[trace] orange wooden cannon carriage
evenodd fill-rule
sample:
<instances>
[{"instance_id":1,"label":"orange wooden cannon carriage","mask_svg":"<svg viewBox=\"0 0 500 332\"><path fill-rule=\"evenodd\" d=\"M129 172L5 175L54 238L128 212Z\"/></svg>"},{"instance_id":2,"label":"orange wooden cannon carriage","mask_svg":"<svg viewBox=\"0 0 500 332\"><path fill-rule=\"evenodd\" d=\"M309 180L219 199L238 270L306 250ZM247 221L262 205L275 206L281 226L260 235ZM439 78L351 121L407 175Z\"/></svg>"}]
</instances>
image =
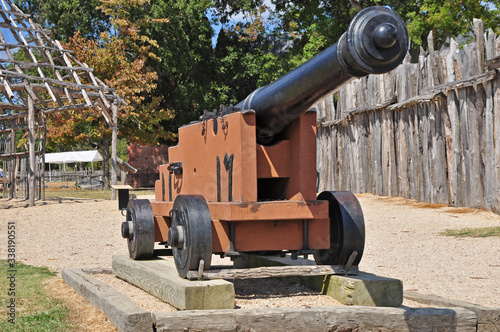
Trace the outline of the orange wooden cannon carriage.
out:
<instances>
[{"instance_id":1,"label":"orange wooden cannon carriage","mask_svg":"<svg viewBox=\"0 0 500 332\"><path fill-rule=\"evenodd\" d=\"M155 201L131 200L127 208L126 220L122 225L122 236L127 239L131 259L143 259L153 256L155 241L170 247L179 275L186 278L189 270L210 269L212 253L232 257L239 257L248 253L307 255L312 254L318 264L339 265L358 265L363 253L365 235L362 210L355 196L349 192L324 192L316 197L316 113L309 110L315 103L355 78L370 74L387 72L399 65L406 54L408 46L408 36L404 22L396 13L384 7L370 7L358 13L339 42L275 82L255 91L235 107L221 107L221 111L205 115L198 121L179 128L179 145L169 148L169 164L159 166L160 177L155 186Z\"/></svg>"}]
</instances>

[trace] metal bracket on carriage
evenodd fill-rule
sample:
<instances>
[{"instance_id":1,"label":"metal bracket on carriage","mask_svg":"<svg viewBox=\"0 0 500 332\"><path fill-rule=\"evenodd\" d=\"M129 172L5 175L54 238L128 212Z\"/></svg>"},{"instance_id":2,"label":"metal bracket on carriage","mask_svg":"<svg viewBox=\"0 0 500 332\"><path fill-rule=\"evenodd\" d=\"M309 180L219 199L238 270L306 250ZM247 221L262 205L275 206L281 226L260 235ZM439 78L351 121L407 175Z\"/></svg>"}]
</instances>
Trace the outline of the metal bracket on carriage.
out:
<instances>
[{"instance_id":1,"label":"metal bracket on carriage","mask_svg":"<svg viewBox=\"0 0 500 332\"><path fill-rule=\"evenodd\" d=\"M167 168L167 169L171 175L172 173L178 175L182 174L182 162L178 162L174 163L172 161Z\"/></svg>"},{"instance_id":2,"label":"metal bracket on carriage","mask_svg":"<svg viewBox=\"0 0 500 332\"><path fill-rule=\"evenodd\" d=\"M347 273L352 267L352 265L358 255L358 251L353 251L346 263L346 266L345 264L344 268Z\"/></svg>"}]
</instances>

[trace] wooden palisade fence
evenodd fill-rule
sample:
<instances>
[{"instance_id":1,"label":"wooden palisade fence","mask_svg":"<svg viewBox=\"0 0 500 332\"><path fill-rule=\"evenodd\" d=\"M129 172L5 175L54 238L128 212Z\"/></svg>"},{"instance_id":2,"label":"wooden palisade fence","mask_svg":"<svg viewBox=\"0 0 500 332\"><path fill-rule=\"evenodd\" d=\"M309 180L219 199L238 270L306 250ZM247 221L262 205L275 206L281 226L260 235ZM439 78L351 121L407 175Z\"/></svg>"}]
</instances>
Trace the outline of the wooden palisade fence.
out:
<instances>
[{"instance_id":1,"label":"wooden palisade fence","mask_svg":"<svg viewBox=\"0 0 500 332\"><path fill-rule=\"evenodd\" d=\"M371 193L388 196L398 196L429 202L488 209L500 213L500 73L500 39L490 29L485 35L481 20L474 20L475 42L460 47L455 40L451 40L449 46L438 51L432 49L426 54L421 50L417 63L411 63L408 55L402 65L392 72L384 75L375 75L353 81L330 98L317 105L318 115L318 156L319 190L348 190L357 193ZM433 46L431 33L428 44Z\"/></svg>"}]
</instances>

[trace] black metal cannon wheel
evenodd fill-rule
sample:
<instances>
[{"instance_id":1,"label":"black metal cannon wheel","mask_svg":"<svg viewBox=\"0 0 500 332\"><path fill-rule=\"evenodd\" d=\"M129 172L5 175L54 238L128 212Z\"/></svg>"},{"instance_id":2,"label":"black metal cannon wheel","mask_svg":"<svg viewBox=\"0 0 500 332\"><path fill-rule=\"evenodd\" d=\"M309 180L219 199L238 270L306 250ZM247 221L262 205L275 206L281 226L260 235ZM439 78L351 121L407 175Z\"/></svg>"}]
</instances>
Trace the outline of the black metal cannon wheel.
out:
<instances>
[{"instance_id":1,"label":"black metal cannon wheel","mask_svg":"<svg viewBox=\"0 0 500 332\"><path fill-rule=\"evenodd\" d=\"M146 198L141 200L130 200L127 206L126 215L126 221L122 225L122 236L127 239L129 252L130 257L135 260L146 259L153 256L155 239L154 228L154 216L150 202Z\"/></svg>"},{"instance_id":2,"label":"black metal cannon wheel","mask_svg":"<svg viewBox=\"0 0 500 332\"><path fill-rule=\"evenodd\" d=\"M171 214L171 227L169 230L169 245L172 247L174 260L179 276L185 278L189 270L197 270L202 259L204 262L204 269L210 269L212 250L212 230L210 214L206 200L200 195L180 195L176 197Z\"/></svg>"},{"instance_id":3,"label":"black metal cannon wheel","mask_svg":"<svg viewBox=\"0 0 500 332\"><path fill-rule=\"evenodd\" d=\"M314 257L317 264L332 265L346 265L353 252L357 251L357 256L351 264L355 266L359 264L363 253L365 240L365 230L364 219L361 207L356 197L350 192L336 192L324 191L316 199L329 201L330 233L330 249L326 249L316 250Z\"/></svg>"}]
</instances>

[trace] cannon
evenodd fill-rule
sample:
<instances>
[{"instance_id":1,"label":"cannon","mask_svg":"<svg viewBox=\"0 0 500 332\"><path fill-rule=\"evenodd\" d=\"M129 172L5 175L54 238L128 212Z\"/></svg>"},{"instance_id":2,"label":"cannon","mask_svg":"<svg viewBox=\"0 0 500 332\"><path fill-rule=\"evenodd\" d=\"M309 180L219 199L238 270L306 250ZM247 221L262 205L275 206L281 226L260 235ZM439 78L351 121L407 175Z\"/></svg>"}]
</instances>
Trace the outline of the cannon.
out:
<instances>
[{"instance_id":1,"label":"cannon","mask_svg":"<svg viewBox=\"0 0 500 332\"><path fill-rule=\"evenodd\" d=\"M197 121L179 128L178 145L168 148L169 164L159 165L159 179L155 184L155 201L143 200L130 200L126 210L126 219L122 226L122 236L127 239L131 259L146 259L155 255L155 243L166 246L165 250L172 254L179 276L185 278L191 270L210 269L212 254L235 258L252 253L284 255L291 252L292 257L312 255L318 265L357 266L362 258L365 241L364 217L359 202L351 192L316 192L316 115L311 107L355 78L388 72L400 64L407 53L409 41L405 24L395 12L385 7L370 7L359 12L337 43L276 81L253 92L236 106L222 107L220 112L206 113Z\"/></svg>"}]
</instances>

